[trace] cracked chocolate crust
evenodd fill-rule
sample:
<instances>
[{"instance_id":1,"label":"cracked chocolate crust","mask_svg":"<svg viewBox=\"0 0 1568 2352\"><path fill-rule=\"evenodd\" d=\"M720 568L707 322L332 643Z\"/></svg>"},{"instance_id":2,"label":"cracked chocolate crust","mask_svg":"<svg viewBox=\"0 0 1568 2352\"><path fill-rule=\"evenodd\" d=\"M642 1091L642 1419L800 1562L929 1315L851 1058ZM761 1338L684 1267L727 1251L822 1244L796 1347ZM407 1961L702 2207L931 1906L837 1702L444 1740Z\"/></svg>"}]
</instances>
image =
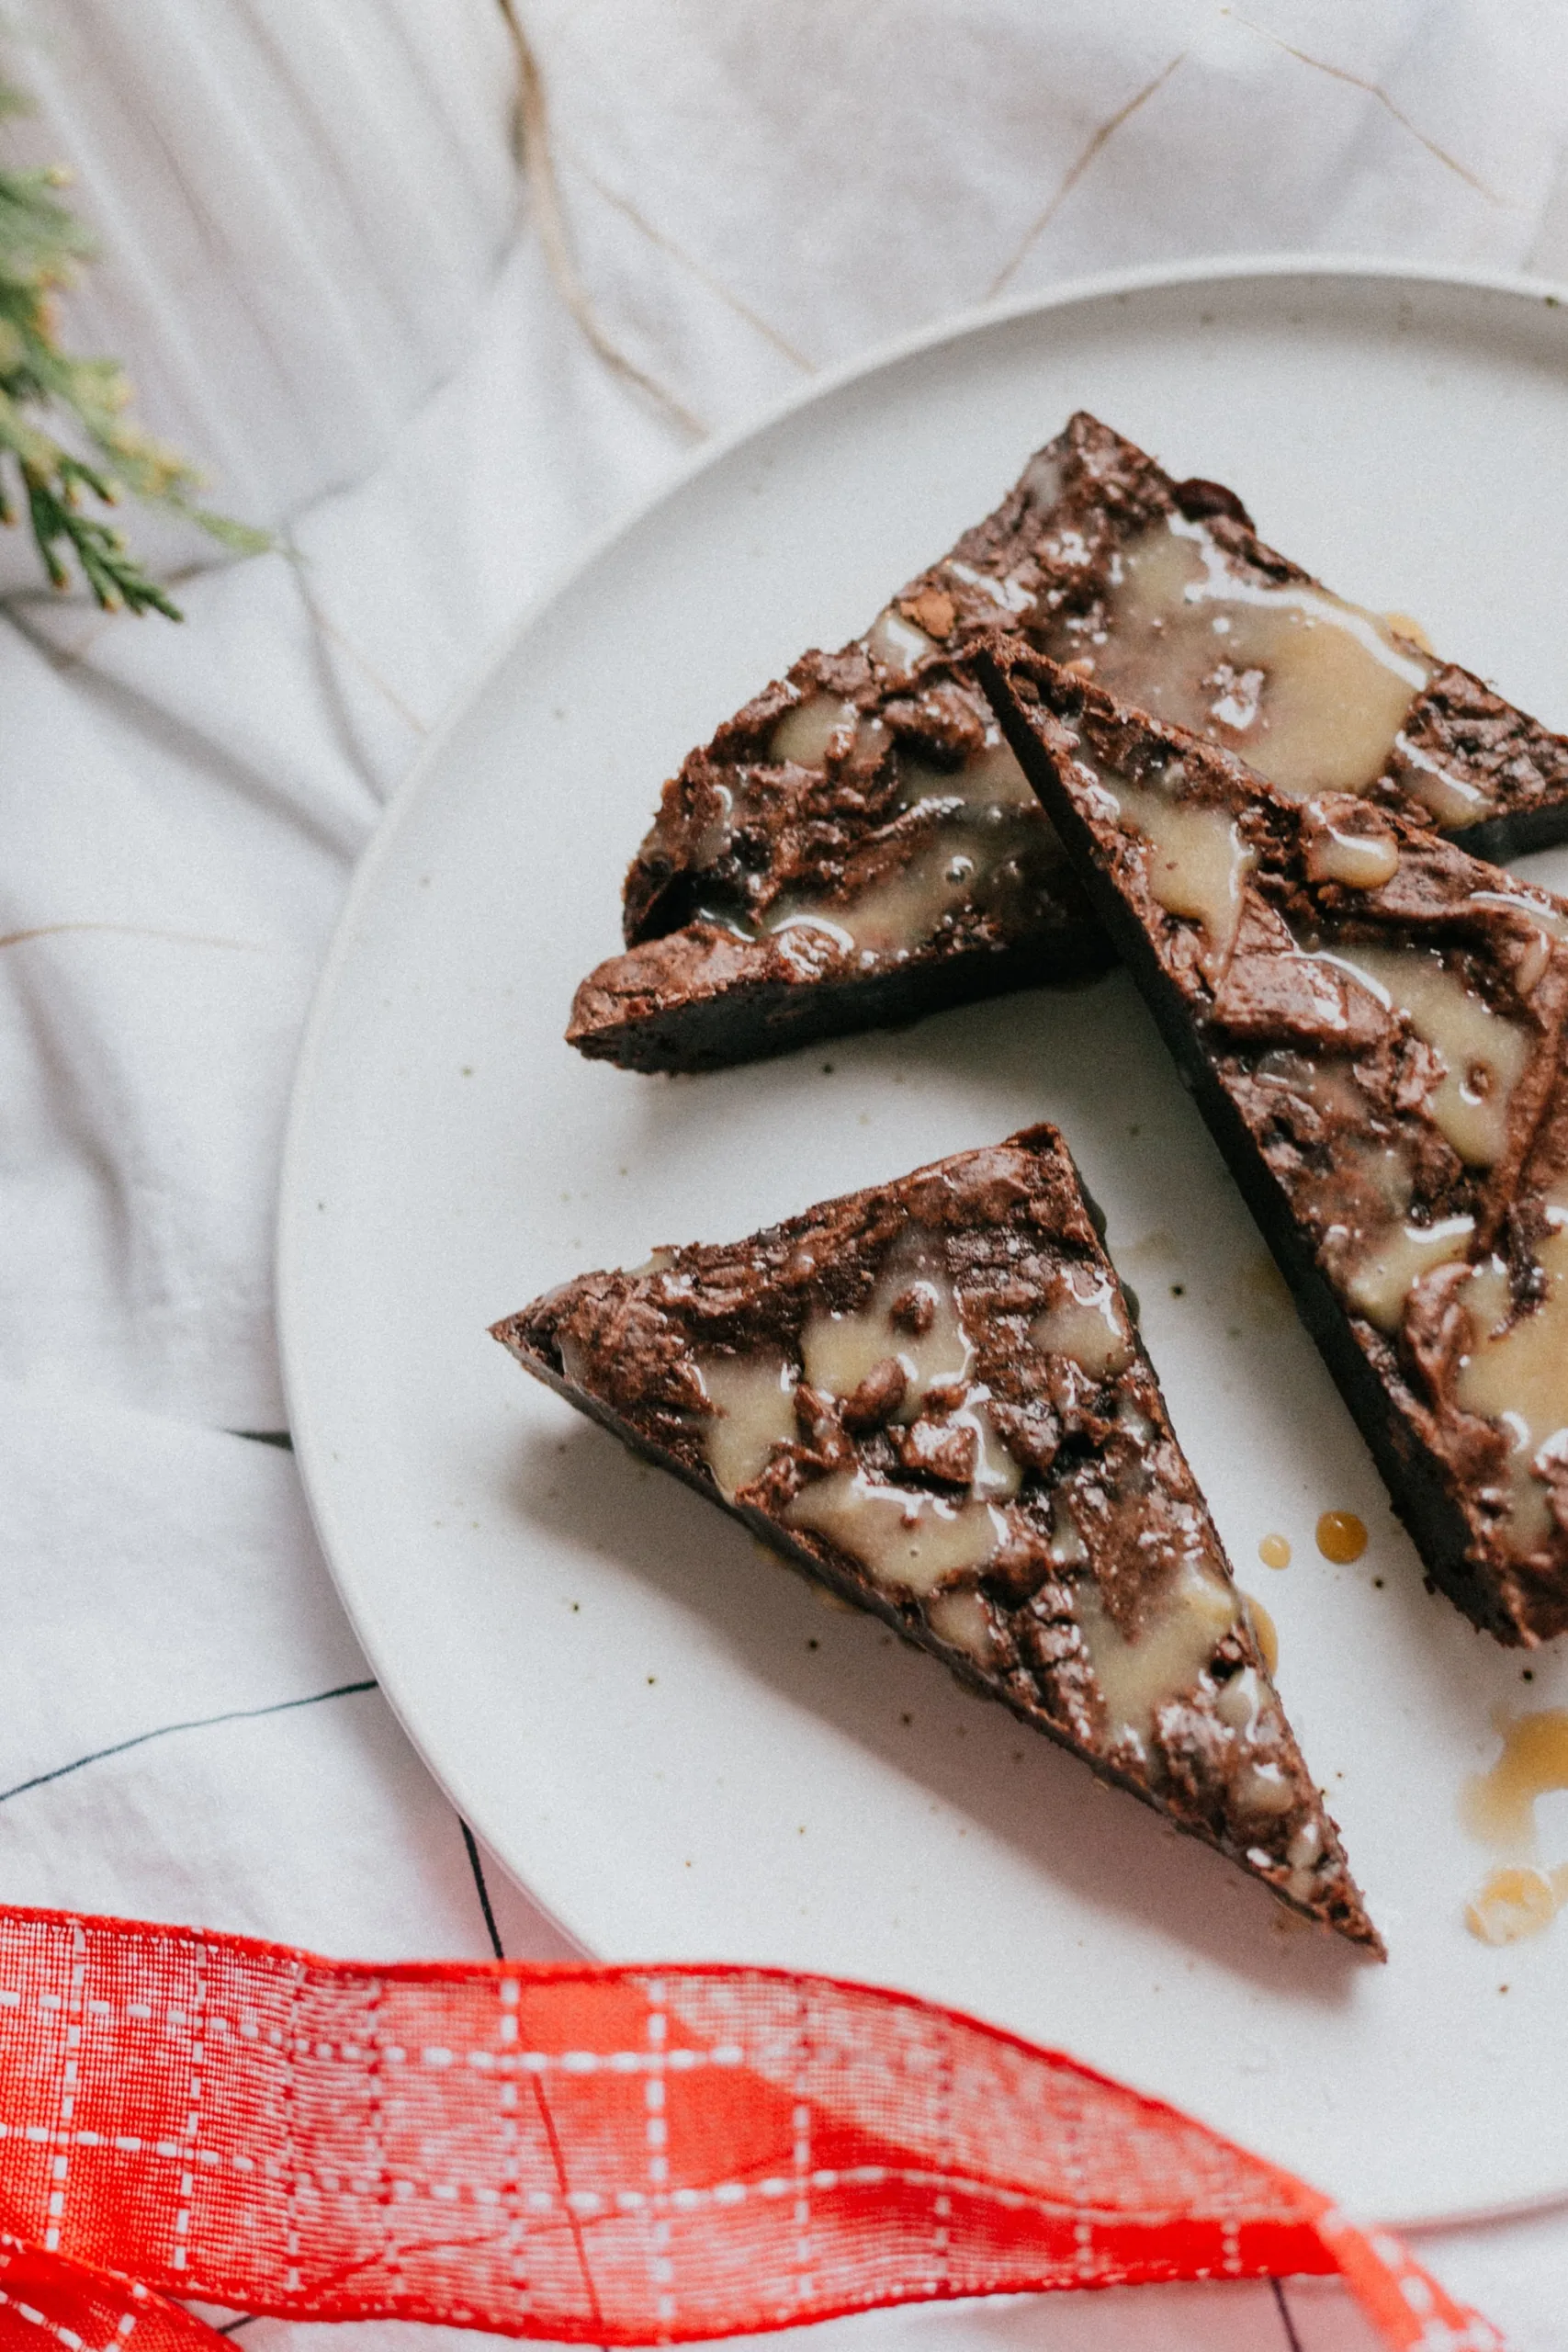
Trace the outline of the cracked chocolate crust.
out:
<instances>
[{"instance_id":1,"label":"cracked chocolate crust","mask_svg":"<svg viewBox=\"0 0 1568 2352\"><path fill-rule=\"evenodd\" d=\"M626 881L626 951L599 966L578 989L566 1037L584 1054L638 1069L698 1069L758 1058L825 1035L912 1020L931 1011L1031 985L1089 975L1110 963L1110 951L1038 806L1010 779L1013 797L976 803L965 794L964 763L999 740L984 698L963 669L922 655L912 672L893 669L858 645L838 655L810 653L685 763ZM845 717L818 767L769 757L781 718L815 703L832 703Z\"/></svg>"},{"instance_id":2,"label":"cracked chocolate crust","mask_svg":"<svg viewBox=\"0 0 1568 2352\"><path fill-rule=\"evenodd\" d=\"M729 1510L785 1559L937 1657L959 1678L1260 1879L1288 1904L1382 1954L1337 1838L1269 1680L1258 1641L1058 1134L1042 1126L816 1208L734 1245L660 1250L643 1270L584 1274L493 1328L522 1365L633 1447ZM944 1296L953 1302L968 1351L963 1376L930 1385L910 1415L907 1357L879 1357L844 1395L808 1382L814 1339L885 1308L896 1335L928 1331ZM874 1532L857 1554L840 1540L868 1496L951 1530L990 1511L983 1546L934 1577L901 1569ZM784 1367L785 1409L772 1442L727 1487L711 1450L724 1374L759 1364ZM1159 1686L1136 1731L1123 1679L1113 1707L1101 1674L1152 1658ZM1092 1321L1076 1357L1045 1340L1064 1304ZM1198 1649L1179 1649L1191 1594ZM848 1519L821 1506L849 1497ZM988 1449L997 1478L977 1482Z\"/></svg>"},{"instance_id":3,"label":"cracked chocolate crust","mask_svg":"<svg viewBox=\"0 0 1568 2352\"><path fill-rule=\"evenodd\" d=\"M1317 586L1302 569L1260 542L1235 493L1203 479L1176 481L1137 447L1081 411L1032 460L1000 506L900 593L867 635L837 653L810 652L692 752L673 779L626 880L623 953L602 964L579 988L567 1036L581 1052L639 1069L698 1069L753 1058L826 1035L906 1020L953 1002L1103 969L1111 954L1042 814L1015 799L996 808L987 842L961 774L984 741L988 717L967 659L978 637L1001 628L1039 650L1090 662L1120 560L1140 535L1172 515L1204 528L1240 576L1266 587ZM1442 779L1472 817L1464 839L1478 854L1508 854L1568 833L1568 746L1458 666L1433 662L1371 796L1395 806ZM853 910L865 894L932 868L946 846L977 865L974 888L924 894L928 921L899 942L883 924L859 938ZM804 759L780 755L776 731L788 714L832 702L846 722ZM1247 737L1215 722L1213 731L1246 754Z\"/></svg>"},{"instance_id":4,"label":"cracked chocolate crust","mask_svg":"<svg viewBox=\"0 0 1568 2352\"><path fill-rule=\"evenodd\" d=\"M1223 751L1123 707L1051 662L996 638L977 664L1012 740L1272 1250L1434 1583L1500 1642L1530 1647L1568 1629L1568 1473L1549 1444L1532 1469L1499 1413L1476 1410L1466 1368L1482 1347L1481 1297L1505 1336L1525 1325L1554 1291L1555 1196L1568 1197L1568 907L1419 828L1400 811L1342 796L1290 801ZM1217 943L1201 921L1161 901L1182 895L1157 870L1145 812L1168 805L1233 821L1240 890L1231 936ZM1398 995L1401 971L1461 1010L1461 1036L1480 1032L1482 1058L1468 1072L1452 1068ZM1118 813L1117 783L1133 787L1145 818ZM1506 1089L1483 1055L1494 1036L1505 1050Z\"/></svg>"}]
</instances>

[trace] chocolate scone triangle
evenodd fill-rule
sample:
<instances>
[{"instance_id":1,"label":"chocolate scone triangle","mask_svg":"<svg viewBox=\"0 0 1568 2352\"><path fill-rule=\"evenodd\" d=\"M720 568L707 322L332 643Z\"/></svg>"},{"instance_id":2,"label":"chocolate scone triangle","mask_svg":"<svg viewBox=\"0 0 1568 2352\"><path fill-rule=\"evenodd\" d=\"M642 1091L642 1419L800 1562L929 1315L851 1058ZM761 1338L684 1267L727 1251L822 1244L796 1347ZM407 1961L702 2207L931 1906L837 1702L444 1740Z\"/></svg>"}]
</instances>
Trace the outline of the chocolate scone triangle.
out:
<instances>
[{"instance_id":1,"label":"chocolate scone triangle","mask_svg":"<svg viewBox=\"0 0 1568 2352\"><path fill-rule=\"evenodd\" d=\"M1536 1645L1568 1626L1568 906L1385 808L1340 794L1291 801L1229 754L1122 705L1043 658L998 639L978 662L1018 748L1269 1243L1431 1576L1476 1623L1506 1643Z\"/></svg>"},{"instance_id":2,"label":"chocolate scone triangle","mask_svg":"<svg viewBox=\"0 0 1568 2352\"><path fill-rule=\"evenodd\" d=\"M959 1676L1267 1883L1289 1904L1382 1953L1339 1842L1272 1687L1247 1600L1236 1588L1059 1135L1043 1125L808 1211L736 1244L660 1250L644 1269L583 1275L493 1328L522 1365L638 1450L729 1510L789 1560L931 1652Z\"/></svg>"},{"instance_id":3,"label":"chocolate scone triangle","mask_svg":"<svg viewBox=\"0 0 1568 2352\"><path fill-rule=\"evenodd\" d=\"M1494 856L1568 833L1568 744L1417 642L1413 630L1345 603L1260 541L1235 494L1206 480L1175 481L1136 447L1081 412L1034 458L1001 506L891 601L864 635L837 653L810 652L687 757L630 869L625 890L625 952L599 967L579 988L567 1035L582 1052L637 1069L693 1069L747 1059L833 1032L873 1025L1021 985L1094 971L1110 951L981 697L965 657L977 634L999 628L1244 756L1284 791L1346 790L1415 810Z\"/></svg>"}]
</instances>

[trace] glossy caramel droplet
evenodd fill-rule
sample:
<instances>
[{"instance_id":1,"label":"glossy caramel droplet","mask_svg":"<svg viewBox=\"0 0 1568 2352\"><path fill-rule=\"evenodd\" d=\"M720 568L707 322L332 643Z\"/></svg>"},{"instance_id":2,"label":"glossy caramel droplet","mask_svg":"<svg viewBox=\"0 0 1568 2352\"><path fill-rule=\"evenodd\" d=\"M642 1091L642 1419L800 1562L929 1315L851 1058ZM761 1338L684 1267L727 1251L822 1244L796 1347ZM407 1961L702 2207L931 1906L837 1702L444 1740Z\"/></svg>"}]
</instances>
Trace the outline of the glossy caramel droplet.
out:
<instances>
[{"instance_id":1,"label":"glossy caramel droplet","mask_svg":"<svg viewBox=\"0 0 1568 2352\"><path fill-rule=\"evenodd\" d=\"M1421 623L1410 615L1398 611L1391 611L1382 616L1390 628L1428 654L1434 650L1428 636Z\"/></svg>"},{"instance_id":2,"label":"glossy caramel droplet","mask_svg":"<svg viewBox=\"0 0 1568 2352\"><path fill-rule=\"evenodd\" d=\"M1349 1564L1359 1558L1365 1551L1368 1541L1368 1531L1359 1517L1352 1512L1333 1510L1321 1514L1315 1531L1317 1547L1324 1557L1336 1564Z\"/></svg>"},{"instance_id":3,"label":"glossy caramel droplet","mask_svg":"<svg viewBox=\"0 0 1568 2352\"><path fill-rule=\"evenodd\" d=\"M1493 1719L1503 1750L1489 1771L1472 1780L1463 1790L1461 1811L1465 1826L1475 1837L1520 1859L1493 1873L1464 1910L1468 1930L1483 1942L1498 1946L1537 1934L1549 1926L1568 1897L1568 1864L1542 1870L1528 1859L1536 1849L1535 1803L1540 1796L1568 1788L1568 1711L1545 1709L1514 1716L1499 1709Z\"/></svg>"},{"instance_id":4,"label":"glossy caramel droplet","mask_svg":"<svg viewBox=\"0 0 1568 2352\"><path fill-rule=\"evenodd\" d=\"M1488 1945L1502 1946L1537 1935L1551 1923L1568 1893L1568 1873L1561 1868L1549 1871L1526 1865L1495 1871L1465 1908L1465 1923L1471 1934Z\"/></svg>"},{"instance_id":5,"label":"glossy caramel droplet","mask_svg":"<svg viewBox=\"0 0 1568 2352\"><path fill-rule=\"evenodd\" d=\"M1568 1712L1558 1709L1533 1711L1514 1717L1502 1711L1493 1717L1503 1751L1490 1770L1468 1782L1461 1800L1461 1818L1471 1834L1497 1849L1527 1854L1533 1849L1535 1832L1534 1805L1538 1797L1568 1788Z\"/></svg>"},{"instance_id":6,"label":"glossy caramel droplet","mask_svg":"<svg viewBox=\"0 0 1568 2352\"><path fill-rule=\"evenodd\" d=\"M1282 1569L1290 1565L1292 1557L1292 1547L1288 1539L1280 1533L1269 1533L1262 1539L1258 1546L1258 1556L1261 1563L1271 1569Z\"/></svg>"},{"instance_id":7,"label":"glossy caramel droplet","mask_svg":"<svg viewBox=\"0 0 1568 2352\"><path fill-rule=\"evenodd\" d=\"M1253 1632L1267 1671L1271 1678L1277 1670L1279 1659L1279 1639L1275 1623L1267 1609L1252 1595L1244 1593L1242 1597L1246 1615Z\"/></svg>"}]
</instances>

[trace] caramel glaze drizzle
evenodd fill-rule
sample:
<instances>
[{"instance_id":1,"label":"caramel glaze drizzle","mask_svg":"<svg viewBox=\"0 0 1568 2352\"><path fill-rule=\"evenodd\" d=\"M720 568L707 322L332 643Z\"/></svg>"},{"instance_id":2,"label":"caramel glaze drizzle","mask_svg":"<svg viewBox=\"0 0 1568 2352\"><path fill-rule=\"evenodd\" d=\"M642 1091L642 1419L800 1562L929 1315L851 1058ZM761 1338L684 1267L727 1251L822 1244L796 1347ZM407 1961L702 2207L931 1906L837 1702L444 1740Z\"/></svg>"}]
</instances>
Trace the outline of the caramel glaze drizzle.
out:
<instances>
[{"instance_id":1,"label":"caramel glaze drizzle","mask_svg":"<svg viewBox=\"0 0 1568 2352\"><path fill-rule=\"evenodd\" d=\"M1469 1781L1461 1800L1461 1819L1475 1838L1519 1859L1492 1872L1464 1910L1466 1927L1479 1940L1491 1945L1507 1944L1536 1934L1548 1927L1568 1896L1568 1864L1543 1869L1533 1858L1536 1847L1535 1803L1540 1796L1568 1788L1568 1711L1554 1708L1511 1715L1501 1710L1494 1718L1503 1751L1489 1770Z\"/></svg>"}]
</instances>

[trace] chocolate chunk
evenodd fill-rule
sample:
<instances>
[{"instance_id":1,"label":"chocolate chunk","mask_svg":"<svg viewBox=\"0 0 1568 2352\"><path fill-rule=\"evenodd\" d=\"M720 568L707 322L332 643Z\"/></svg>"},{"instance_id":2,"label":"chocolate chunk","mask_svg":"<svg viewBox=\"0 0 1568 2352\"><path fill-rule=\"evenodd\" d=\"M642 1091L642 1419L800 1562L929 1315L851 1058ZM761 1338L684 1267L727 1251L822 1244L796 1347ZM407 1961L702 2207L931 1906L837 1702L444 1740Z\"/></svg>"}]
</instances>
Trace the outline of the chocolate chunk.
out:
<instances>
[{"instance_id":1,"label":"chocolate chunk","mask_svg":"<svg viewBox=\"0 0 1568 2352\"><path fill-rule=\"evenodd\" d=\"M1314 957L1288 951L1234 954L1213 995L1209 1014L1213 1026L1237 1037L1319 1046L1336 1053L1354 1052L1377 1042L1391 1031L1390 1018L1370 989L1342 971Z\"/></svg>"},{"instance_id":2,"label":"chocolate chunk","mask_svg":"<svg viewBox=\"0 0 1568 2352\"><path fill-rule=\"evenodd\" d=\"M1175 505L1191 521L1225 517L1249 533L1253 528L1252 519L1237 495L1224 485L1195 476L1171 486Z\"/></svg>"},{"instance_id":3,"label":"chocolate chunk","mask_svg":"<svg viewBox=\"0 0 1568 2352\"><path fill-rule=\"evenodd\" d=\"M889 1312L894 1327L919 1337L931 1329L935 1314L935 1294L929 1283L915 1283L893 1300Z\"/></svg>"},{"instance_id":4,"label":"chocolate chunk","mask_svg":"<svg viewBox=\"0 0 1568 2352\"><path fill-rule=\"evenodd\" d=\"M801 1381L794 1391L794 1408L814 1466L830 1470L849 1464L854 1458L854 1449L845 1427L840 1400L819 1393Z\"/></svg>"},{"instance_id":5,"label":"chocolate chunk","mask_svg":"<svg viewBox=\"0 0 1568 2352\"><path fill-rule=\"evenodd\" d=\"M1008 1449L1020 1461L1043 1476L1051 1470L1060 1447L1062 1437L1061 1424L1053 1412L1031 1404L1028 1408L993 1402L988 1408L992 1420Z\"/></svg>"},{"instance_id":6,"label":"chocolate chunk","mask_svg":"<svg viewBox=\"0 0 1568 2352\"><path fill-rule=\"evenodd\" d=\"M899 1463L905 1470L964 1488L973 1482L978 1460L979 1438L975 1428L920 1419L897 1433L897 1449Z\"/></svg>"},{"instance_id":7,"label":"chocolate chunk","mask_svg":"<svg viewBox=\"0 0 1568 2352\"><path fill-rule=\"evenodd\" d=\"M843 1402L841 1409L844 1427L856 1432L874 1429L890 1419L904 1400L908 1383L904 1368L897 1357L889 1356L879 1361Z\"/></svg>"},{"instance_id":8,"label":"chocolate chunk","mask_svg":"<svg viewBox=\"0 0 1568 2352\"><path fill-rule=\"evenodd\" d=\"M986 1564L985 1582L1004 1602L1015 1606L1032 1598L1054 1574L1048 1537L1038 1527L1025 1521L1015 1525Z\"/></svg>"}]
</instances>

